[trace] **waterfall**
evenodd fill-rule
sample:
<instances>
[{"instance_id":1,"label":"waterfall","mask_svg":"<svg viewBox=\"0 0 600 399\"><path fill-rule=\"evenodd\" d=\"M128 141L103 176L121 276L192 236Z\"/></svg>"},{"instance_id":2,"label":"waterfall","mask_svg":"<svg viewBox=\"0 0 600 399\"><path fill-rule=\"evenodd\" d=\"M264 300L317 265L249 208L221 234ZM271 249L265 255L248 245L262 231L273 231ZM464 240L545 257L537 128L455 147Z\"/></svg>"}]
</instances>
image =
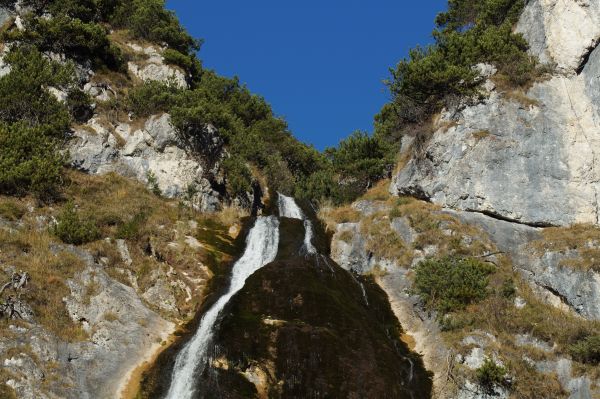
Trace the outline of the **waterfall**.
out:
<instances>
[{"instance_id":1,"label":"waterfall","mask_svg":"<svg viewBox=\"0 0 600 399\"><path fill-rule=\"evenodd\" d=\"M237 292L242 289L247 278L260 268L273 261L276 257L279 243L279 221L275 216L257 218L254 227L249 231L246 248L242 256L233 267L231 283L228 290L205 314L202 318L198 330L192 339L188 342L177 356L172 376L171 386L166 397L168 399L191 399L195 390L195 378L206 360L207 351L211 343L217 321L224 307Z\"/></svg>"},{"instance_id":2,"label":"waterfall","mask_svg":"<svg viewBox=\"0 0 600 399\"><path fill-rule=\"evenodd\" d=\"M299 219L303 221L305 232L304 243L303 248L308 254L312 255L318 253L312 242L314 234L313 226L311 221L307 219L303 212L292 197L286 196L278 192L278 205L280 217Z\"/></svg>"}]
</instances>

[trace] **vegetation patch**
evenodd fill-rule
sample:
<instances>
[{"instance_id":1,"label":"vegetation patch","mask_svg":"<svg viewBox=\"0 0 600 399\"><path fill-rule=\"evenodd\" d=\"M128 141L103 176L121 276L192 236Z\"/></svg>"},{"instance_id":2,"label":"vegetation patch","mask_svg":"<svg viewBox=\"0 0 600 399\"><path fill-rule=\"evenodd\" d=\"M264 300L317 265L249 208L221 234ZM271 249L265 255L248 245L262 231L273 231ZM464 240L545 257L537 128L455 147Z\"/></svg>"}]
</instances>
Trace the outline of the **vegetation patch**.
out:
<instances>
[{"instance_id":1,"label":"vegetation patch","mask_svg":"<svg viewBox=\"0 0 600 399\"><path fill-rule=\"evenodd\" d=\"M477 379L479 383L489 394L493 394L497 386L502 386L507 385L507 369L504 367L499 365L494 361L488 358L486 358L482 366L476 370Z\"/></svg>"},{"instance_id":2,"label":"vegetation patch","mask_svg":"<svg viewBox=\"0 0 600 399\"><path fill-rule=\"evenodd\" d=\"M392 95L392 102L385 105L376 119L376 135L389 142L398 142L402 136L412 131L421 142L431 133L428 120L443 107L457 104L460 98L479 98L484 94L480 87L483 81L474 65L481 63L493 64L499 71L494 78L503 84L498 87L510 88L509 93L527 86L546 70L538 65L537 60L527 54L527 44L524 38L513 29L525 4L524 0L450 0L447 10L436 17L436 28L433 33L435 43L427 47L417 47L410 51L409 57L400 61L391 72L391 79L387 82Z\"/></svg>"},{"instance_id":3,"label":"vegetation patch","mask_svg":"<svg viewBox=\"0 0 600 399\"><path fill-rule=\"evenodd\" d=\"M428 307L436 310L443 314L463 309L470 304L475 303L487 297L488 293L489 276L494 272L494 266L472 259L465 259L448 257L441 259L430 259L423 261L416 266L414 286L415 290L422 298Z\"/></svg>"},{"instance_id":4,"label":"vegetation patch","mask_svg":"<svg viewBox=\"0 0 600 399\"><path fill-rule=\"evenodd\" d=\"M569 347L569 351L574 358L578 361L584 363L594 365L600 364L600 334L594 334L586 337L578 341L574 344Z\"/></svg>"},{"instance_id":5,"label":"vegetation patch","mask_svg":"<svg viewBox=\"0 0 600 399\"><path fill-rule=\"evenodd\" d=\"M566 259L561 262L563 266L584 271L593 270L600 273L600 228L590 224L578 224L568 227L556 227L544 229L542 233L542 239L536 241L531 244L532 248L540 255L547 252L557 252L576 251L576 255L571 259Z\"/></svg>"},{"instance_id":6,"label":"vegetation patch","mask_svg":"<svg viewBox=\"0 0 600 399\"><path fill-rule=\"evenodd\" d=\"M62 240L64 242L69 244L80 245L97 240L100 236L100 232L94 221L88 219L84 220L80 217L73 204L69 203L64 208L61 214L58 216L56 225L51 228L52 233Z\"/></svg>"}]
</instances>

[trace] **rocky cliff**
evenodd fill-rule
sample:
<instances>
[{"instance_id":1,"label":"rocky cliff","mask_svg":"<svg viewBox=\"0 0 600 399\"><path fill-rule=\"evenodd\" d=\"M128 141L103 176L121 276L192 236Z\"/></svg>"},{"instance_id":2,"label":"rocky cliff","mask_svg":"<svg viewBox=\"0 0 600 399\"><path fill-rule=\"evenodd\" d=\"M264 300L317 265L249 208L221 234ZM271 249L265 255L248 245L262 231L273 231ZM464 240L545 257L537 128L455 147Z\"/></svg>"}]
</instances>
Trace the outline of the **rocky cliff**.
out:
<instances>
[{"instance_id":1,"label":"rocky cliff","mask_svg":"<svg viewBox=\"0 0 600 399\"><path fill-rule=\"evenodd\" d=\"M599 225L599 160L596 153L600 137L600 100L598 96L600 52L596 45L600 37L597 23L599 2L529 1L516 28L530 43L532 54L553 66L554 72L524 92L498 89L494 83L493 68L488 68L487 96L481 103L445 110L436 122L438 127L421 155L412 157L394 178L390 189L393 194L414 195L445 208L482 216L464 216L492 226L506 220L508 232L525 230L536 233L535 227L563 227L567 236L572 234L567 227L582 224ZM586 318L599 319L600 291L598 268L594 263L580 268L565 266L565 259L571 259L571 266L580 257L585 247L596 248L599 242L592 235L574 244L532 256L528 239L503 245L504 249L514 254L516 265L531 282L558 303L564 303Z\"/></svg>"},{"instance_id":2,"label":"rocky cliff","mask_svg":"<svg viewBox=\"0 0 600 399\"><path fill-rule=\"evenodd\" d=\"M403 137L401 162L388 188L398 200L387 199L381 186L350 207L324 210L324 216L333 232L332 257L346 269L373 275L388 295L400 322L415 339L417 351L423 353L426 366L435 372L434 389L438 397L531 397L524 385L536 386L537 397L591 398L599 394L600 383L594 373L577 372L568 349L579 334L597 334L600 317L599 208L600 160L596 157L600 140L600 48L599 1L529 0L515 28L529 42L529 51L551 71L524 90L509 88L496 78L496 69L491 65L476 66L485 81L483 100L469 100L445 109L433 119L434 132L423 146L414 146L411 136ZM515 283L517 295L512 304L475 306L466 314L440 317L427 308L414 289L415 269L423 260L443 258L447 255L489 260L497 268L490 284L505 271ZM472 372L480 370L486 357L499 364L511 363L511 384L496 384L494 392L479 385ZM496 321L479 324L472 312L481 312ZM516 365L525 360L538 376L530 375ZM552 319L561 329L553 331L542 319Z\"/></svg>"},{"instance_id":3,"label":"rocky cliff","mask_svg":"<svg viewBox=\"0 0 600 399\"><path fill-rule=\"evenodd\" d=\"M599 138L600 99L598 95L600 52L595 46L600 35L597 21L600 2L529 1L516 29L530 42L532 54L553 66L555 72L536 83L526 93L496 88L492 68L489 72L486 99L479 104L446 109L437 121L438 127L422 156L411 160L395 177L391 189L394 194L412 194L449 208L482 213L531 226L563 226L575 223L598 223L598 160L595 153Z\"/></svg>"}]
</instances>

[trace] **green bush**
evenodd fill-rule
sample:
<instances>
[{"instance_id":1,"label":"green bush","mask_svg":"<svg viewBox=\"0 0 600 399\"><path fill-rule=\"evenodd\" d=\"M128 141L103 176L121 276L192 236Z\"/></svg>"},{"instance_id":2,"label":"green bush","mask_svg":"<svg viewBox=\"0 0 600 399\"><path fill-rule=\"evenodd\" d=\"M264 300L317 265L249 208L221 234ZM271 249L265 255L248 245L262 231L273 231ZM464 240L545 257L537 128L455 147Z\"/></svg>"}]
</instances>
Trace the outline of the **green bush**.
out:
<instances>
[{"instance_id":1,"label":"green bush","mask_svg":"<svg viewBox=\"0 0 600 399\"><path fill-rule=\"evenodd\" d=\"M96 225L93 221L81 219L72 203L68 203L57 219L57 224L51 229L52 233L66 243L75 245L79 245L94 241L100 238L100 232Z\"/></svg>"},{"instance_id":2,"label":"green bush","mask_svg":"<svg viewBox=\"0 0 600 399\"><path fill-rule=\"evenodd\" d=\"M147 177L148 185L151 191L157 196L161 196L162 194L161 190L160 190L156 176L152 171L148 171L147 173Z\"/></svg>"},{"instance_id":3,"label":"green bush","mask_svg":"<svg viewBox=\"0 0 600 399\"><path fill-rule=\"evenodd\" d=\"M337 148L329 148L324 152L333 165L333 169L338 177L338 194L341 198L336 198L337 202L347 202L355 199L380 180L389 176L394 163L396 149L378 138L363 132L357 131L347 138L341 141Z\"/></svg>"},{"instance_id":4,"label":"green bush","mask_svg":"<svg viewBox=\"0 0 600 399\"><path fill-rule=\"evenodd\" d=\"M139 238L141 230L146 222L147 218L147 214L145 212L141 211L134 216L131 220L120 225L117 230L116 238L120 239L124 239L133 240Z\"/></svg>"},{"instance_id":5,"label":"green bush","mask_svg":"<svg viewBox=\"0 0 600 399\"><path fill-rule=\"evenodd\" d=\"M507 381L507 369L497 364L493 360L486 358L483 365L476 370L477 379L480 385L485 389L487 393L493 393L496 386L501 386L506 385Z\"/></svg>"},{"instance_id":6,"label":"green bush","mask_svg":"<svg viewBox=\"0 0 600 399\"><path fill-rule=\"evenodd\" d=\"M5 58L11 67L11 72L0 78L0 161L0 193L22 195L32 192L42 199L50 198L56 193L56 189L61 180L61 171L66 158L59 153L59 147L68 130L71 119L67 107L59 102L46 88L51 86L67 90L71 87L73 70L71 65L64 66L46 59L34 47L14 47Z\"/></svg>"},{"instance_id":7,"label":"green bush","mask_svg":"<svg viewBox=\"0 0 600 399\"><path fill-rule=\"evenodd\" d=\"M600 364L600 335L596 334L585 337L569 347L569 351L573 358L578 361L584 363L596 365Z\"/></svg>"},{"instance_id":8,"label":"green bush","mask_svg":"<svg viewBox=\"0 0 600 399\"><path fill-rule=\"evenodd\" d=\"M29 128L21 122L13 125L0 125L0 184L0 193L14 195L23 195L31 192L41 199L48 199L55 195L57 187L62 180L62 167L65 162L64 156L59 153L55 140L49 139L41 128Z\"/></svg>"},{"instance_id":9,"label":"green bush","mask_svg":"<svg viewBox=\"0 0 600 399\"><path fill-rule=\"evenodd\" d=\"M177 103L183 95L181 90L173 83L167 83L156 81L146 81L141 85L134 88L129 92L126 102L126 108L138 117L145 117L163 112L169 112Z\"/></svg>"},{"instance_id":10,"label":"green bush","mask_svg":"<svg viewBox=\"0 0 600 399\"><path fill-rule=\"evenodd\" d=\"M468 305L484 299L488 294L488 277L494 270L493 266L473 259L467 259L452 257L447 257L440 259L428 259L421 262L415 267L415 275L414 288L428 307L436 310L443 314L463 309Z\"/></svg>"},{"instance_id":11,"label":"green bush","mask_svg":"<svg viewBox=\"0 0 600 399\"><path fill-rule=\"evenodd\" d=\"M25 18L25 31L13 30L5 35L5 40L33 45L42 52L52 52L60 54L65 54L79 61L91 60L96 66L106 66L113 70L122 70L124 66L124 60L119 48L112 44L108 38L106 28L99 24L91 22L87 23L64 15L60 15L48 18L31 14Z\"/></svg>"},{"instance_id":12,"label":"green bush","mask_svg":"<svg viewBox=\"0 0 600 399\"><path fill-rule=\"evenodd\" d=\"M503 283L501 287L501 292L500 292L503 297L507 299L512 299L516 296L517 290L513 279L508 279L503 282Z\"/></svg>"},{"instance_id":13,"label":"green bush","mask_svg":"<svg viewBox=\"0 0 600 399\"><path fill-rule=\"evenodd\" d=\"M537 73L537 61L527 54L527 44L522 36L513 32L513 28L524 6L524 0L449 0L448 11L439 15L436 19L437 29L432 33L436 43L426 48L418 47L410 51L408 58L401 60L391 72L391 79L387 82L392 95L393 101L385 106L375 119L377 133L393 141L397 141L408 126L424 123L432 114L448 103L459 97L478 95L481 80L472 67L479 63L490 63L498 67L498 74L507 82L515 86L523 86L532 81Z\"/></svg>"},{"instance_id":14,"label":"green bush","mask_svg":"<svg viewBox=\"0 0 600 399\"><path fill-rule=\"evenodd\" d=\"M228 158L223 161L223 168L225 172L227 181L227 187L228 191L231 196L241 195L245 195L245 193L252 191L252 174L244 162L240 157L234 155Z\"/></svg>"},{"instance_id":15,"label":"green bush","mask_svg":"<svg viewBox=\"0 0 600 399\"><path fill-rule=\"evenodd\" d=\"M75 121L83 123L89 120L93 115L92 100L91 96L80 89L74 89L69 91L66 103L70 113Z\"/></svg>"},{"instance_id":16,"label":"green bush","mask_svg":"<svg viewBox=\"0 0 600 399\"><path fill-rule=\"evenodd\" d=\"M191 54L198 50L200 46L200 42L191 37L180 24L174 13L165 9L165 4L164 0L134 0L130 1L123 1L117 7L111 21L114 25L130 29L132 33L135 37L158 43L165 43L171 48L185 54Z\"/></svg>"},{"instance_id":17,"label":"green bush","mask_svg":"<svg viewBox=\"0 0 600 399\"><path fill-rule=\"evenodd\" d=\"M193 64L192 59L189 55L184 54L176 50L170 49L166 49L163 53L164 63L179 66L185 70L190 70Z\"/></svg>"},{"instance_id":18,"label":"green bush","mask_svg":"<svg viewBox=\"0 0 600 399\"><path fill-rule=\"evenodd\" d=\"M58 63L47 60L37 49L30 47L19 47L10 51L5 60L11 67L11 72L0 78L0 120L10 124L20 122L33 126L44 126L49 135L57 137L62 137L70 125L70 118L67 108L62 104L46 89L50 86L65 89L71 88L74 71L72 65L64 66Z\"/></svg>"}]
</instances>

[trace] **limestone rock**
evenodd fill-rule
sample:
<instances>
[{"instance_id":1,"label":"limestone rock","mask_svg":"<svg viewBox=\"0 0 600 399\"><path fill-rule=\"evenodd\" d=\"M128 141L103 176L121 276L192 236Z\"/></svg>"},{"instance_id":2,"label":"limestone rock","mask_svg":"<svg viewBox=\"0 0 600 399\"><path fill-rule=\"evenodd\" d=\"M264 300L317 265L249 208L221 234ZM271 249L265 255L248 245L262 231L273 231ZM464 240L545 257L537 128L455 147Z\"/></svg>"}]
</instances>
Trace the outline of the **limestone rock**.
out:
<instances>
[{"instance_id":1,"label":"limestone rock","mask_svg":"<svg viewBox=\"0 0 600 399\"><path fill-rule=\"evenodd\" d=\"M129 370L133 368L138 359L143 358L146 352L161 341L174 329L174 325L166 321L146 307L138 297L134 289L110 279L104 271L95 266L91 257L80 253L88 265L87 269L68 282L72 294L65 300L70 316L74 321L84 323L84 327L91 335L91 341L72 345L71 352L78 359L72 360L74 377L79 383L85 395L78 397L101 398L117 397L116 390Z\"/></svg>"},{"instance_id":2,"label":"limestone rock","mask_svg":"<svg viewBox=\"0 0 600 399\"><path fill-rule=\"evenodd\" d=\"M447 210L443 212L458 218L464 223L476 226L486 233L489 237L501 251L510 254L515 266L532 286L541 298L560 308L573 311L586 318L600 320L600 274L592 270L586 271L561 265L565 260L576 259L579 255L577 251L555 252L548 251L540 255L531 249L531 243L542 239L542 229L499 220L478 213L462 212Z\"/></svg>"},{"instance_id":3,"label":"limestone rock","mask_svg":"<svg viewBox=\"0 0 600 399\"><path fill-rule=\"evenodd\" d=\"M8 50L8 49L5 45L5 47L0 53L0 77L2 77L10 73L11 69L10 65L7 64L4 60Z\"/></svg>"},{"instance_id":4,"label":"limestone rock","mask_svg":"<svg viewBox=\"0 0 600 399\"><path fill-rule=\"evenodd\" d=\"M12 11L4 7L0 7L0 26L1 26L8 22L9 20L12 16Z\"/></svg>"},{"instance_id":5,"label":"limestone rock","mask_svg":"<svg viewBox=\"0 0 600 399\"><path fill-rule=\"evenodd\" d=\"M135 51L144 54L149 57L143 61L132 61L128 63L129 72L143 81L158 81L166 83L172 83L176 86L183 89L189 88L186 75L181 69L175 66L167 65L164 63L164 59L158 50L152 46L145 48L135 44L128 44Z\"/></svg>"},{"instance_id":6,"label":"limestone rock","mask_svg":"<svg viewBox=\"0 0 600 399\"><path fill-rule=\"evenodd\" d=\"M411 161L395 176L392 193L416 195L448 208L479 212L530 225L570 225L574 223L599 223L600 160L596 153L600 139L600 49L596 47L600 39L600 0L532 0L527 2L516 29L529 43L531 52L543 62L557 64L557 73L548 80L536 83L527 93L507 96L492 89L488 98L479 104L449 110L442 114L438 129L426 147L424 157ZM484 71L483 66L476 66L479 70Z\"/></svg>"},{"instance_id":7,"label":"limestone rock","mask_svg":"<svg viewBox=\"0 0 600 399\"><path fill-rule=\"evenodd\" d=\"M561 72L572 73L579 69L591 49L596 46L600 37L600 0L533 0L528 2L517 26L517 32L522 33L530 45L530 52L545 63L554 63Z\"/></svg>"},{"instance_id":8,"label":"limestone rock","mask_svg":"<svg viewBox=\"0 0 600 399\"><path fill-rule=\"evenodd\" d=\"M395 177L391 189L392 193L418 196L447 208L478 212L517 222L536 226L565 225L576 223L598 223L600 168L600 159L596 155L600 137L598 103L588 93L592 71L600 67L600 50L595 50L583 75L568 77L556 76L548 81L535 84L528 94L516 100L505 98L495 91L483 102L444 116L442 122L453 122L451 127L440 126L425 149L425 157L412 159Z\"/></svg>"},{"instance_id":9,"label":"limestone rock","mask_svg":"<svg viewBox=\"0 0 600 399\"><path fill-rule=\"evenodd\" d=\"M218 160L223 154L222 142L213 127L207 127L206 133L208 145L200 149L205 153L192 153L186 150L186 143L182 142L172 125L168 114L149 117L142 128L136 130L128 124L121 124L115 127L102 123L97 119L90 120L85 127L75 130L73 139L70 144L69 151L73 165L84 172L95 174L103 174L114 172L147 183L149 174L153 174L162 195L172 198L185 196L189 187L195 187L197 192L193 200L194 206L203 211L215 211L220 205L219 195L212 188L208 179L215 174L219 167Z\"/></svg>"}]
</instances>

